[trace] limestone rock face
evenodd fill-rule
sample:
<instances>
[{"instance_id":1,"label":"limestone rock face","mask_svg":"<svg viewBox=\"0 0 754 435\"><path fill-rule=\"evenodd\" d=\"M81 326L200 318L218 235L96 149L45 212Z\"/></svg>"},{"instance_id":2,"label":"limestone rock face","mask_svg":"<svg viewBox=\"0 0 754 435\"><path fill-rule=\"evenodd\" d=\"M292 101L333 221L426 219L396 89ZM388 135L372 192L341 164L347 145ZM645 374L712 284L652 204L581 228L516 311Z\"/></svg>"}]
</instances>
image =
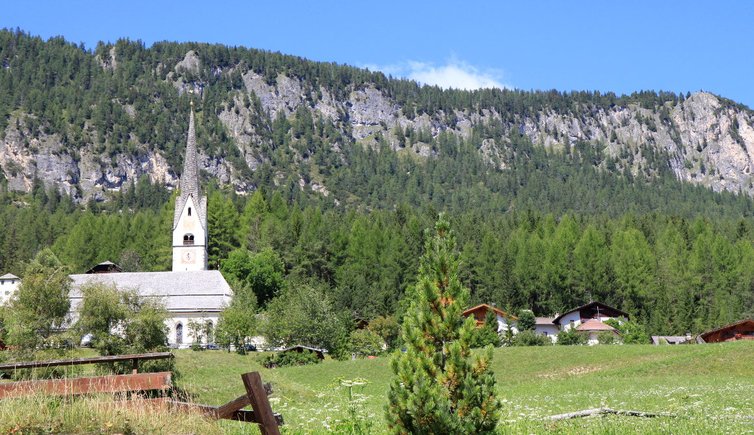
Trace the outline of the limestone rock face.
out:
<instances>
[{"instance_id":1,"label":"limestone rock face","mask_svg":"<svg viewBox=\"0 0 754 435\"><path fill-rule=\"evenodd\" d=\"M240 75L240 87L229 91L216 115L241 158L231 163L224 152L198 149L200 169L223 184L230 184L239 194L254 188L243 175L270 161L272 145L269 132L272 121L279 115L292 118L300 107L310 111L315 121L328 120L346 137L347 142L329 144L334 152L342 155L343 146L375 146L382 141L394 150L412 154L417 158L434 159L438 151L429 145L427 138L446 133L470 140L474 126L495 122L503 126L498 138L481 138L475 146L483 159L501 171L508 167L515 154L509 146L508 136L512 132L524 134L535 144L558 150L584 142L599 148L604 156L612 158L609 168L603 161L601 170L629 171L652 176L669 167L678 179L712 188L754 194L754 114L751 111L704 91L651 110L632 103L624 106L598 107L585 105L559 112L548 108L534 113L501 114L489 107L415 114L413 109L403 107L375 84L351 85L338 91L281 73L270 79L250 70ZM104 197L104 191L121 189L145 174L154 182L176 187L179 168L171 168L167 161L174 160L163 154L163 143L138 143L138 153L107 155L97 152L94 143L83 143L71 154L62 146L60 136L36 133L33 136L26 127L26 119L35 115L13 113L0 140L0 169L11 190L30 191L35 178L81 200ZM204 98L205 84L194 79L206 72L197 53L189 50L176 65L159 65L169 71L165 78L180 92L194 91L196 99ZM326 180L301 177L300 174L273 174L276 180L298 175L306 187L323 195L329 195ZM103 68L117 69L117 52L100 61ZM211 75L232 74L236 66L212 67ZM138 107L123 105L128 116L136 118ZM304 162L309 156L296 150L289 153ZM412 130L415 140L410 143L402 136Z\"/></svg>"}]
</instances>

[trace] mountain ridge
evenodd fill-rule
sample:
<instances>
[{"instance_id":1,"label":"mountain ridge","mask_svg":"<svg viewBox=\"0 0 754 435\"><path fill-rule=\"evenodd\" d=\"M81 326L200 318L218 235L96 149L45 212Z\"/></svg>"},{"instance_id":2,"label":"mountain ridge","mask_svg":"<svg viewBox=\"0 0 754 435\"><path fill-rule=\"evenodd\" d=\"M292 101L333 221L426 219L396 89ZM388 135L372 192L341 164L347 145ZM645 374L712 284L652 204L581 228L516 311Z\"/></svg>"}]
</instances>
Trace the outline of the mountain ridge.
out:
<instances>
[{"instance_id":1,"label":"mountain ridge","mask_svg":"<svg viewBox=\"0 0 754 435\"><path fill-rule=\"evenodd\" d=\"M652 179L668 176L713 190L754 194L751 165L754 160L754 114L744 106L706 92L683 95L649 92L620 97L607 93L497 90L457 91L424 86L351 67L306 61L299 58L256 50L199 44L160 43L146 49L140 42L121 41L87 52L57 37L46 42L18 32L3 31L0 40L2 73L8 86L25 81L27 65L39 65L39 59L58 56L61 67L50 61L43 89L8 90L10 97L0 98L0 108L7 114L0 144L0 167L10 190L30 191L36 180L81 200L107 198L107 192L120 190L146 175L151 182L175 188L179 175L178 157L185 142L188 98L199 100L200 165L207 176L244 194L259 187L259 171L268 165L271 182L279 187L292 178L301 187L329 197L333 180L322 174L329 167L349 164L346 151L349 147L386 148L420 162L441 155L439 142L449 135L475 146L478 156L497 171L505 171L521 158L511 137L517 134L550 152L570 154L577 151L597 169L624 176ZM85 101L63 102L61 110L37 109L32 101L36 92L50 94L50 100L36 105L53 105L61 92L75 93L78 80L91 87L82 91L94 103L82 108ZM18 60L20 52L27 53L26 64ZM296 170L305 164L312 168L308 173ZM320 142L312 144L312 130Z\"/></svg>"}]
</instances>

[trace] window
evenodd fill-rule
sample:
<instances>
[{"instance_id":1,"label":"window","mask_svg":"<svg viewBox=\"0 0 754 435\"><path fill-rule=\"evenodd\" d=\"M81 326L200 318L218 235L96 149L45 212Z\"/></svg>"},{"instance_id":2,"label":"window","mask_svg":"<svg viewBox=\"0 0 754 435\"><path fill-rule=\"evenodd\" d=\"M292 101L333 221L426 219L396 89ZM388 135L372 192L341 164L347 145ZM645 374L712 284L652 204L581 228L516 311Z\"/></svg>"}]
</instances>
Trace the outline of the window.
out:
<instances>
[{"instance_id":1,"label":"window","mask_svg":"<svg viewBox=\"0 0 754 435\"><path fill-rule=\"evenodd\" d=\"M188 233L183 236L183 245L194 245L194 235L189 233Z\"/></svg>"},{"instance_id":2,"label":"window","mask_svg":"<svg viewBox=\"0 0 754 435\"><path fill-rule=\"evenodd\" d=\"M192 214L191 207L189 207L188 210L188 216L191 216Z\"/></svg>"},{"instance_id":3,"label":"window","mask_svg":"<svg viewBox=\"0 0 754 435\"><path fill-rule=\"evenodd\" d=\"M214 327L213 323L210 319L206 324L205 330L206 336L206 341L209 345L210 344L214 343Z\"/></svg>"},{"instance_id":4,"label":"window","mask_svg":"<svg viewBox=\"0 0 754 435\"><path fill-rule=\"evenodd\" d=\"M183 342L183 326L181 323L177 323L176 326L176 344L182 344Z\"/></svg>"}]
</instances>

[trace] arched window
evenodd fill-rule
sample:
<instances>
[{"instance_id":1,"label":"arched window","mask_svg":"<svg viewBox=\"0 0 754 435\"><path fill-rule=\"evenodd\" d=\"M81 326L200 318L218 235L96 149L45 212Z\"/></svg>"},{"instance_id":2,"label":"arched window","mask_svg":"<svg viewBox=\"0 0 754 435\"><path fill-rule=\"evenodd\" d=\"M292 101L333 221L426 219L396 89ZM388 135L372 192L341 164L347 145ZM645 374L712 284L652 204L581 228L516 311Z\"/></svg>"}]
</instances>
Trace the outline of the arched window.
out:
<instances>
[{"instance_id":1,"label":"arched window","mask_svg":"<svg viewBox=\"0 0 754 435\"><path fill-rule=\"evenodd\" d=\"M176 344L180 345L181 344L183 343L183 326L181 323L177 323L175 328L176 332Z\"/></svg>"},{"instance_id":2,"label":"arched window","mask_svg":"<svg viewBox=\"0 0 754 435\"><path fill-rule=\"evenodd\" d=\"M189 233L183 235L183 245L193 245L194 243L194 235Z\"/></svg>"},{"instance_id":3,"label":"arched window","mask_svg":"<svg viewBox=\"0 0 754 435\"><path fill-rule=\"evenodd\" d=\"M191 216L192 213L191 208L190 206L188 209L188 216Z\"/></svg>"},{"instance_id":4,"label":"arched window","mask_svg":"<svg viewBox=\"0 0 754 435\"><path fill-rule=\"evenodd\" d=\"M205 329L206 335L206 340L207 344L211 344L214 343L214 326L212 320L207 320Z\"/></svg>"}]
</instances>

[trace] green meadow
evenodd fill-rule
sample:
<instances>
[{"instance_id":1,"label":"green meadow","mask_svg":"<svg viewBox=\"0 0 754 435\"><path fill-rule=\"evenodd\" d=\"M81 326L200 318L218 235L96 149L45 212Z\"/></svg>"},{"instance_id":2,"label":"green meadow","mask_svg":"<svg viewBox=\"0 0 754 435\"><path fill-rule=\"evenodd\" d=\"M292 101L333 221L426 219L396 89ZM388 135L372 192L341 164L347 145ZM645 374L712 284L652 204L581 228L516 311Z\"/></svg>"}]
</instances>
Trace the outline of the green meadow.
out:
<instances>
[{"instance_id":1,"label":"green meadow","mask_svg":"<svg viewBox=\"0 0 754 435\"><path fill-rule=\"evenodd\" d=\"M502 348L495 350L494 369L497 377L499 397L505 403L499 430L504 433L754 433L754 342L677 346L623 345L611 346L569 346ZM274 385L273 409L284 416L288 433L315 433L324 432L355 419L365 421L373 434L386 431L383 414L391 372L388 356L369 360L341 361L327 360L319 365L271 369L262 368L258 361L262 354L240 355L217 351L177 351L176 356L180 375L177 384L191 394L195 402L217 405L243 394L240 374L245 371L260 370L263 378ZM672 416L649 418L622 416L597 416L552 422L548 416L600 407L668 414ZM250 426L224 421L220 427L225 432L255 433ZM358 385L350 389L342 385L344 380L357 380Z\"/></svg>"},{"instance_id":2,"label":"green meadow","mask_svg":"<svg viewBox=\"0 0 754 435\"><path fill-rule=\"evenodd\" d=\"M504 405L498 432L505 434L559 433L564 434L598 433L611 434L731 434L754 433L754 342L658 347L647 345L523 347L496 349L494 363L499 396ZM261 367L262 352L243 356L222 351L201 351L175 350L177 370L175 385L197 403L219 405L245 393L240 375L248 371L260 371L264 380L273 383L272 407L286 418L283 433L296 434L335 432L346 433L385 433L384 408L391 374L389 357L348 361L327 360L316 365L271 369ZM38 396L0 401L0 433L138 433L259 434L255 425L227 421L212 422L195 415L159 413L145 404L121 401L111 396L95 396L67 399ZM668 415L653 418L607 415L552 421L549 416L599 407L664 414Z\"/></svg>"}]
</instances>

